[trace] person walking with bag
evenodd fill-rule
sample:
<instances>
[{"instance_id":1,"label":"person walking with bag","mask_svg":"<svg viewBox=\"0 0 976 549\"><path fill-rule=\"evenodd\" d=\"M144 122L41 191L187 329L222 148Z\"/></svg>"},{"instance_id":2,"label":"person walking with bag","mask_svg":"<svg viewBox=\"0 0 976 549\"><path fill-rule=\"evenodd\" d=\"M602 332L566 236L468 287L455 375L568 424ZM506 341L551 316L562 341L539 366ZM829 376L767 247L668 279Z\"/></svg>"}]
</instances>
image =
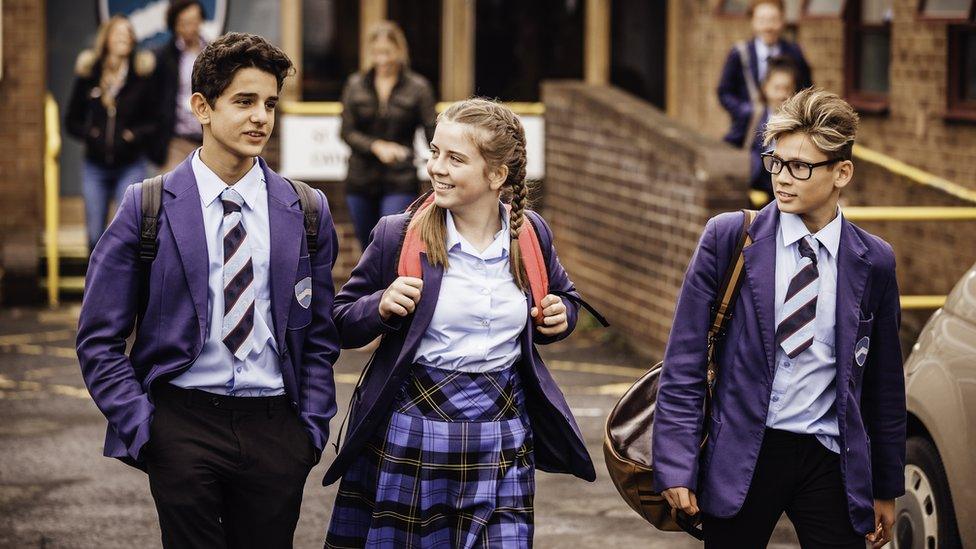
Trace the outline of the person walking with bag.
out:
<instances>
[{"instance_id":1,"label":"person walking with bag","mask_svg":"<svg viewBox=\"0 0 976 549\"><path fill-rule=\"evenodd\" d=\"M368 68L363 72L353 74L346 83L342 95L341 137L351 149L346 180L346 197L356 235L365 250L370 233L381 217L402 212L417 197L419 188L413 145L417 127L423 128L428 142L432 139L436 114L433 90L425 78L409 69L409 54L406 39L400 27L392 21L380 21L370 28L368 35Z\"/></svg>"},{"instance_id":2,"label":"person walking with bag","mask_svg":"<svg viewBox=\"0 0 976 549\"><path fill-rule=\"evenodd\" d=\"M110 201L114 199L116 207L120 205L125 190L129 185L141 181L146 175L146 155L156 129L157 111L152 77L155 67L155 58L151 52L137 50L135 33L131 24L124 16L115 15L99 27L93 48L80 52L76 64L76 78L67 108L65 124L67 133L85 142L85 157L83 163L82 182L89 253L93 250L106 225Z\"/></svg>"},{"instance_id":3,"label":"person walking with bag","mask_svg":"<svg viewBox=\"0 0 976 549\"><path fill-rule=\"evenodd\" d=\"M527 204L526 139L521 122L510 109L492 101L473 99L454 104L439 117L427 166L434 193L417 202L407 213L382 218L349 281L337 295L335 316L344 347L355 348L383 336L351 403L348 436L323 481L326 485L342 478L324 546L328 547L531 547L533 535L534 469L571 474L592 482L596 474L571 411L534 346L567 338L576 325L580 296L556 256L549 227ZM509 206L499 201L502 196L512 197Z\"/></svg>"},{"instance_id":4,"label":"person walking with bag","mask_svg":"<svg viewBox=\"0 0 976 549\"><path fill-rule=\"evenodd\" d=\"M332 319L333 285L331 273L339 247L325 195L279 176L259 157L272 133L280 89L293 68L286 54L259 36L230 32L208 45L194 62L192 109L203 130L203 144L172 171L127 189L117 215L92 253L78 326L77 352L86 386L108 422L104 454L146 471L159 519L164 548L291 548L308 473L320 458L336 408L332 367L339 355L338 334ZM157 238L144 242L146 227L155 231ZM127 354L126 341L135 326L135 337Z\"/></svg>"},{"instance_id":5,"label":"person walking with bag","mask_svg":"<svg viewBox=\"0 0 976 549\"><path fill-rule=\"evenodd\" d=\"M835 95L812 87L790 98L768 122L764 140L776 148L763 156L764 167L772 174L776 201L763 209L748 230L752 242L743 251L745 275L726 334L716 351L718 373L708 419L703 417L709 342L706 338L719 284L740 237L741 214L724 214L709 220L682 284L662 370L653 427L653 490L663 494L672 508L702 518L706 549L765 547L780 516L786 511L804 548L835 547L863 548L866 538L876 549L891 540L895 498L904 493L906 407L899 338L900 308L893 251L887 243L846 220L837 204L841 192L853 179L852 151L859 118L852 107ZM703 426L707 421L707 440L702 449Z\"/></svg>"}]
</instances>

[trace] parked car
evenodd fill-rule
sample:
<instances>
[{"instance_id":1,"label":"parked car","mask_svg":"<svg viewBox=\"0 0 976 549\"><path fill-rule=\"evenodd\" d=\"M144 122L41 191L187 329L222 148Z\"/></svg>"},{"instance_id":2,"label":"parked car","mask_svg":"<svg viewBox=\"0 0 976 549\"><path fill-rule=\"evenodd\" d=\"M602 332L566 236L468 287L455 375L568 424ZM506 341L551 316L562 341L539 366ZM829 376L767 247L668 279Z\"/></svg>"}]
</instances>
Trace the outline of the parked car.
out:
<instances>
[{"instance_id":1,"label":"parked car","mask_svg":"<svg viewBox=\"0 0 976 549\"><path fill-rule=\"evenodd\" d=\"M976 264L955 285L942 308L934 313L922 331L905 365L908 417L906 477L906 495L898 500L893 544L896 549L954 549L962 547L976 547L976 418Z\"/></svg>"}]
</instances>

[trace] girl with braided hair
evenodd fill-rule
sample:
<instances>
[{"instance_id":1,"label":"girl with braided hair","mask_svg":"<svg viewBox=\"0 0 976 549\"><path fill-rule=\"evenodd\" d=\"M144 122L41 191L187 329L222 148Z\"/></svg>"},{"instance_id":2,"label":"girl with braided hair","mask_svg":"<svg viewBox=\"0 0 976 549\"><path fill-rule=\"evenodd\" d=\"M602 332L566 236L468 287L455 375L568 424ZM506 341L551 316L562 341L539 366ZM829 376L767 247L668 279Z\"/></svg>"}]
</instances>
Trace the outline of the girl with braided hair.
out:
<instances>
[{"instance_id":1,"label":"girl with braided hair","mask_svg":"<svg viewBox=\"0 0 976 549\"><path fill-rule=\"evenodd\" d=\"M578 292L555 256L550 228L527 204L525 131L516 115L503 104L472 98L453 105L438 117L427 168L433 187L433 204L417 211L382 218L349 281L336 297L334 314L344 347L355 348L382 335L380 346L368 364L350 405L349 433L323 483L330 484L342 478L325 543L327 547L530 547L533 539L534 469L571 474L592 482L596 475L572 413L533 344L557 342L570 334L576 325ZM534 304L518 242L519 232L535 230L546 257L550 294ZM399 256L407 228L418 233L426 249L421 255L422 277L397 276Z\"/></svg>"}]
</instances>

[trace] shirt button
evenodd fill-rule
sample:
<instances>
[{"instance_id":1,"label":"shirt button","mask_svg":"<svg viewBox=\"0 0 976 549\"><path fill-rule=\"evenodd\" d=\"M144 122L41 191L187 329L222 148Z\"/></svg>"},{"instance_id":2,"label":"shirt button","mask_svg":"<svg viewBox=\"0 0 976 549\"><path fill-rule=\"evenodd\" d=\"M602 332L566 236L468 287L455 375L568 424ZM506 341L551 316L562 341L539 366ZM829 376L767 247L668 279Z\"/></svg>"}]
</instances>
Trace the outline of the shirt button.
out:
<instances>
[{"instance_id":1,"label":"shirt button","mask_svg":"<svg viewBox=\"0 0 976 549\"><path fill-rule=\"evenodd\" d=\"M489 326L490 322L488 319L483 319L481 323L482 323L483 326Z\"/></svg>"},{"instance_id":2,"label":"shirt button","mask_svg":"<svg viewBox=\"0 0 976 549\"><path fill-rule=\"evenodd\" d=\"M242 367L237 367L236 369L237 373L241 373L242 371Z\"/></svg>"},{"instance_id":3,"label":"shirt button","mask_svg":"<svg viewBox=\"0 0 976 549\"><path fill-rule=\"evenodd\" d=\"M481 293L483 295L487 295L490 293L490 289L488 288L482 288Z\"/></svg>"},{"instance_id":4,"label":"shirt button","mask_svg":"<svg viewBox=\"0 0 976 549\"><path fill-rule=\"evenodd\" d=\"M771 400L774 402L778 402L779 400L779 396L776 396L774 395Z\"/></svg>"}]
</instances>

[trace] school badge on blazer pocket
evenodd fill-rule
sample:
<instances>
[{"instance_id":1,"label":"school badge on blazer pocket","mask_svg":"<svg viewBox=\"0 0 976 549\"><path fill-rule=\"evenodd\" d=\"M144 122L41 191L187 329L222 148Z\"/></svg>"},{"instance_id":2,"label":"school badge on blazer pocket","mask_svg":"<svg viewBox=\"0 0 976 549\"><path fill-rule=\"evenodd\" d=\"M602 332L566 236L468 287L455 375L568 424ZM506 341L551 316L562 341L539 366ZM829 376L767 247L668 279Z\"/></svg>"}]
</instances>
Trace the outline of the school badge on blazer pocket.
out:
<instances>
[{"instance_id":1,"label":"school badge on blazer pocket","mask_svg":"<svg viewBox=\"0 0 976 549\"><path fill-rule=\"evenodd\" d=\"M295 297L300 306L306 309L310 307L312 296L311 277L305 277L296 284L294 289Z\"/></svg>"},{"instance_id":2,"label":"school badge on blazer pocket","mask_svg":"<svg viewBox=\"0 0 976 549\"><path fill-rule=\"evenodd\" d=\"M868 336L864 336L855 344L854 358L856 363L859 367L863 367L868 356L870 343L870 339Z\"/></svg>"}]
</instances>

